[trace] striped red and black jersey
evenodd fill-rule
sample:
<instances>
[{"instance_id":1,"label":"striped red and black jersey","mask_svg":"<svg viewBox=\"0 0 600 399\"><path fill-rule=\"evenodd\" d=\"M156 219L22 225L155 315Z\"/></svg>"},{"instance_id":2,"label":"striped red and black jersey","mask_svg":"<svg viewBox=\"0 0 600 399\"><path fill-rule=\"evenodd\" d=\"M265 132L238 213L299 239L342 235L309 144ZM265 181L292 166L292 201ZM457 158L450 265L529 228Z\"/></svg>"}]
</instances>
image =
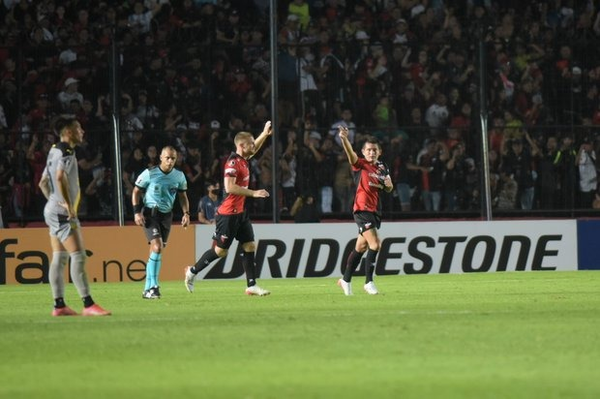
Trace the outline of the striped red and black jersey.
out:
<instances>
[{"instance_id":1,"label":"striped red and black jersey","mask_svg":"<svg viewBox=\"0 0 600 399\"><path fill-rule=\"evenodd\" d=\"M224 165L224 178L233 177L235 178L235 184L244 188L248 188L250 180L250 174L248 161L233 151ZM223 215L241 214L244 210L246 197L241 195L228 194L224 199L217 211L218 214Z\"/></svg>"},{"instance_id":2,"label":"striped red and black jersey","mask_svg":"<svg viewBox=\"0 0 600 399\"><path fill-rule=\"evenodd\" d=\"M379 213L379 193L384 187L383 181L385 177L385 167L382 167L383 164L377 162L373 164L362 158L358 158L358 161L351 167L355 172L359 172L359 176L354 204L353 208L353 212L364 211Z\"/></svg>"}]
</instances>

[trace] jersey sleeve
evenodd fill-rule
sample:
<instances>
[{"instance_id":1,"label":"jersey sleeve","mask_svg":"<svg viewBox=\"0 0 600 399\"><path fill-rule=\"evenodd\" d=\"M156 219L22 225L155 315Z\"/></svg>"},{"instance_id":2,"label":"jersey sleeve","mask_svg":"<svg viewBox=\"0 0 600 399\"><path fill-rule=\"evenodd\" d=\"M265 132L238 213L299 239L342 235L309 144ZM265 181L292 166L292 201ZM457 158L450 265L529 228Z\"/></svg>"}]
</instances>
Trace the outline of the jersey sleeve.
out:
<instances>
[{"instance_id":1,"label":"jersey sleeve","mask_svg":"<svg viewBox=\"0 0 600 399\"><path fill-rule=\"evenodd\" d=\"M231 159L229 160L228 160L226 165L224 169L224 176L227 177L237 177L238 172L237 167L237 163L235 159Z\"/></svg>"},{"instance_id":2,"label":"jersey sleeve","mask_svg":"<svg viewBox=\"0 0 600 399\"><path fill-rule=\"evenodd\" d=\"M181 192L186 191L187 191L188 186L187 184L187 180L183 172L179 172L179 178L177 190Z\"/></svg>"},{"instance_id":3,"label":"jersey sleeve","mask_svg":"<svg viewBox=\"0 0 600 399\"><path fill-rule=\"evenodd\" d=\"M142 189L146 189L148 187L150 174L149 169L145 169L138 177L135 182L136 186Z\"/></svg>"},{"instance_id":4,"label":"jersey sleeve","mask_svg":"<svg viewBox=\"0 0 600 399\"><path fill-rule=\"evenodd\" d=\"M367 161L363 158L361 158L359 157L356 163L352 165L351 166L353 171L358 171L363 169L365 164Z\"/></svg>"}]
</instances>

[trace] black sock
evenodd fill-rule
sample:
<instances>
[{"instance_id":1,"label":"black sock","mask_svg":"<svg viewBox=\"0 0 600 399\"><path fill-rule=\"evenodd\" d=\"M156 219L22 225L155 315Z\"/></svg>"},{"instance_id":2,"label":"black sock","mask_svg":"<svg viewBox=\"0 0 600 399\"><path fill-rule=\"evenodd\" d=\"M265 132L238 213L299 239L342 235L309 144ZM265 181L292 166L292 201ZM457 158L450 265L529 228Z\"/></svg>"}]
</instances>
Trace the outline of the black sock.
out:
<instances>
[{"instance_id":1,"label":"black sock","mask_svg":"<svg viewBox=\"0 0 600 399\"><path fill-rule=\"evenodd\" d=\"M54 307L55 308L57 309L66 307L66 305L64 301L64 298L60 297L59 298L55 298L55 302Z\"/></svg>"},{"instance_id":2,"label":"black sock","mask_svg":"<svg viewBox=\"0 0 600 399\"><path fill-rule=\"evenodd\" d=\"M242 257L242 263L246 276L247 283L247 287L254 286L256 284L255 277L255 271L254 252L243 252L239 255Z\"/></svg>"},{"instance_id":3,"label":"black sock","mask_svg":"<svg viewBox=\"0 0 600 399\"><path fill-rule=\"evenodd\" d=\"M90 307L94 305L94 302L91 296L87 296L83 298L84 307L86 308Z\"/></svg>"},{"instance_id":4,"label":"black sock","mask_svg":"<svg viewBox=\"0 0 600 399\"><path fill-rule=\"evenodd\" d=\"M213 261L219 257L216 253L213 247L212 249L207 250L190 270L193 274L197 274L205 268Z\"/></svg>"},{"instance_id":5,"label":"black sock","mask_svg":"<svg viewBox=\"0 0 600 399\"><path fill-rule=\"evenodd\" d=\"M369 249L366 254L365 270L366 274L366 283L372 282L373 281L373 277L375 266L376 257L378 253L378 251L376 251Z\"/></svg>"},{"instance_id":6,"label":"black sock","mask_svg":"<svg viewBox=\"0 0 600 399\"><path fill-rule=\"evenodd\" d=\"M352 275L357 268L360 263L363 253L358 252L354 249L349 255L347 259L346 268L344 275L343 280L347 282L351 282Z\"/></svg>"}]
</instances>

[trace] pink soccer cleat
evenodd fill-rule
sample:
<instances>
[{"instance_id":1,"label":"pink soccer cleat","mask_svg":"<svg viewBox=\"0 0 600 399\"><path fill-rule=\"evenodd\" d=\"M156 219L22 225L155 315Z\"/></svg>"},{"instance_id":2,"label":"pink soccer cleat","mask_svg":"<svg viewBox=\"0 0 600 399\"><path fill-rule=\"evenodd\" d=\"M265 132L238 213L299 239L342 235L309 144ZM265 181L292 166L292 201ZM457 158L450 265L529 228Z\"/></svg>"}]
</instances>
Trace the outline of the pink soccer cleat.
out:
<instances>
[{"instance_id":1,"label":"pink soccer cleat","mask_svg":"<svg viewBox=\"0 0 600 399\"><path fill-rule=\"evenodd\" d=\"M67 306L60 308L54 308L52 312L52 316L78 316L78 313L73 310Z\"/></svg>"},{"instance_id":2,"label":"pink soccer cleat","mask_svg":"<svg viewBox=\"0 0 600 399\"><path fill-rule=\"evenodd\" d=\"M104 309L97 304L95 304L91 306L83 309L82 314L84 316L107 316L111 315L111 312Z\"/></svg>"}]
</instances>

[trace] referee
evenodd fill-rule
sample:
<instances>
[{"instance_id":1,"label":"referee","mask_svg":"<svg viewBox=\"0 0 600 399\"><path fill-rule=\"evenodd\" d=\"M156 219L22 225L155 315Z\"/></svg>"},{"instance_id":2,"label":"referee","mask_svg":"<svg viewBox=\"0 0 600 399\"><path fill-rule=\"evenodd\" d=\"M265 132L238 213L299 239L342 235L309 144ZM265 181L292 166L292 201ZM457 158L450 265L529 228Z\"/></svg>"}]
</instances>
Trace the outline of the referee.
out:
<instances>
[{"instance_id":1,"label":"referee","mask_svg":"<svg viewBox=\"0 0 600 399\"><path fill-rule=\"evenodd\" d=\"M146 280L142 298L147 299L159 299L161 295L159 289L159 276L162 260L162 249L166 246L172 223L172 210L176 195L183 211L181 223L184 228L190 224L189 201L187 195L187 183L184 173L174 168L177 158L177 152L173 146L165 146L161 152L159 165L143 171L136 180L132 195L132 203L134 211L134 220L137 225L143 227L150 246L150 253L146 268Z\"/></svg>"}]
</instances>

